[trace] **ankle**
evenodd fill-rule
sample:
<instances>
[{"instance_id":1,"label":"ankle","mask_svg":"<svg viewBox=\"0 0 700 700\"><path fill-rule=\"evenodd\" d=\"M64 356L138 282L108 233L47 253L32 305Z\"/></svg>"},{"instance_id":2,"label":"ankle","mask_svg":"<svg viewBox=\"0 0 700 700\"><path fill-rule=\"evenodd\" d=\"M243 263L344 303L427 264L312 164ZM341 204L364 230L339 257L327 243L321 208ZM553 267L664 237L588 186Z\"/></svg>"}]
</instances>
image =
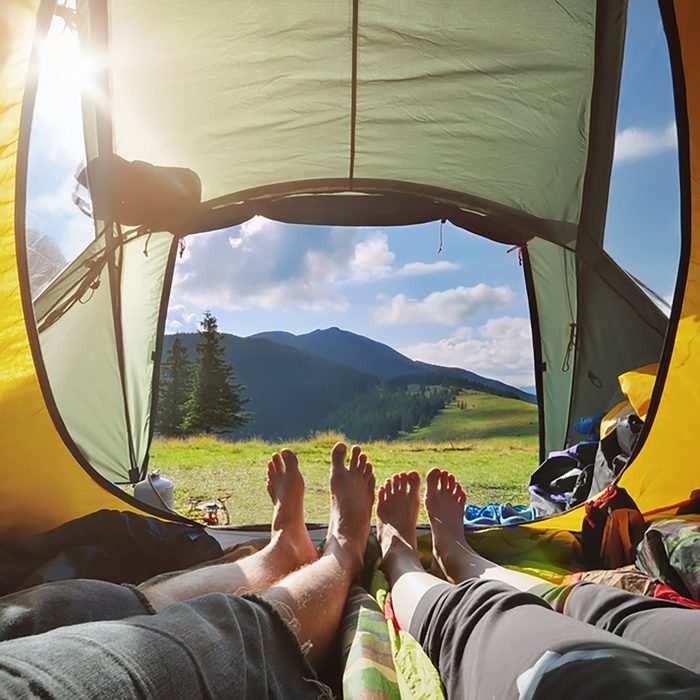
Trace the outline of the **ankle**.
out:
<instances>
[{"instance_id":1,"label":"ankle","mask_svg":"<svg viewBox=\"0 0 700 700\"><path fill-rule=\"evenodd\" d=\"M409 572L420 572L424 571L423 567L414 549L401 538L395 535L387 542L382 542L382 557L381 568L391 586L402 575Z\"/></svg>"},{"instance_id":2,"label":"ankle","mask_svg":"<svg viewBox=\"0 0 700 700\"><path fill-rule=\"evenodd\" d=\"M350 573L351 579L354 579L362 570L364 566L364 556L366 545L366 541L363 547L357 542L344 536L341 534L329 532L323 550L324 555L331 556L336 559L344 570Z\"/></svg>"}]
</instances>

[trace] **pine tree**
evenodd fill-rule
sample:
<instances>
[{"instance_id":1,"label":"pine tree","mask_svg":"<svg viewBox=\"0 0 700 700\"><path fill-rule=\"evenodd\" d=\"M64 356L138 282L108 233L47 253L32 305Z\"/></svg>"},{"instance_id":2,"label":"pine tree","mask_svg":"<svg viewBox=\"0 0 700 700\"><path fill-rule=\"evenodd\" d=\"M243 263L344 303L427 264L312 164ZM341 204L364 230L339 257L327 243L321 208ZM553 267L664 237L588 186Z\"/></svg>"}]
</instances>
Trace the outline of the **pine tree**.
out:
<instances>
[{"instance_id":1,"label":"pine tree","mask_svg":"<svg viewBox=\"0 0 700 700\"><path fill-rule=\"evenodd\" d=\"M241 397L243 385L235 383L233 367L223 360L225 351L221 342L222 336L218 331L216 318L207 310L198 330L201 340L196 349L198 357L190 396L185 405L185 414L183 426L187 433L213 433L242 426L250 421L249 415L245 412L244 407L248 400Z\"/></svg>"},{"instance_id":2,"label":"pine tree","mask_svg":"<svg viewBox=\"0 0 700 700\"><path fill-rule=\"evenodd\" d=\"M192 364L189 359L188 352L177 333L163 365L159 388L158 413L157 412L156 430L159 434L167 436L180 436L184 435L183 421L185 413L185 404L190 394L192 385Z\"/></svg>"}]
</instances>

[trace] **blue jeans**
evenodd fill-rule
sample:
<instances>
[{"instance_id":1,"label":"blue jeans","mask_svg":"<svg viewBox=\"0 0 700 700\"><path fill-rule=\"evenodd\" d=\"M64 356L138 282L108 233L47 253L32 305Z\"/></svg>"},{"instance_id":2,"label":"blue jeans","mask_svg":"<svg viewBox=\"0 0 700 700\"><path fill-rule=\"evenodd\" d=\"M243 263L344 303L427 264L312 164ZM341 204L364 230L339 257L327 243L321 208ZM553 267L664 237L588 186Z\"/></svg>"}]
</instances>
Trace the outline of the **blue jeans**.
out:
<instances>
[{"instance_id":1,"label":"blue jeans","mask_svg":"<svg viewBox=\"0 0 700 700\"><path fill-rule=\"evenodd\" d=\"M91 580L74 580L47 584L0 598L0 667L0 698L107 698L111 700L138 698L313 698L330 696L330 691L319 682L307 662L291 629L265 599L252 595L240 597L214 593L170 606L156 615L137 588Z\"/></svg>"}]
</instances>

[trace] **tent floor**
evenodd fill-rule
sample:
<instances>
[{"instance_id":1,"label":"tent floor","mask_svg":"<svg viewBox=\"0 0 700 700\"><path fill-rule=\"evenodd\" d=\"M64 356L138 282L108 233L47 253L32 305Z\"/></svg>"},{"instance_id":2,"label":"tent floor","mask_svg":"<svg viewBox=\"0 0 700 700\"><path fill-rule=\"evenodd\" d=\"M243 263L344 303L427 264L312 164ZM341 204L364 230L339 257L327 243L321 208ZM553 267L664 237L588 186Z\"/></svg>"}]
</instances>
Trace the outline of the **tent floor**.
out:
<instances>
[{"instance_id":1,"label":"tent floor","mask_svg":"<svg viewBox=\"0 0 700 700\"><path fill-rule=\"evenodd\" d=\"M216 539L223 549L246 542L252 539L257 539L264 538L269 536L269 525L254 525L256 526L234 527L229 526L211 527L206 528L207 533ZM315 524L309 524L308 527L310 536L315 545L320 545L326 536L327 526ZM429 525L418 525L418 535L426 534L430 532ZM372 530L373 534L376 530L373 526Z\"/></svg>"}]
</instances>

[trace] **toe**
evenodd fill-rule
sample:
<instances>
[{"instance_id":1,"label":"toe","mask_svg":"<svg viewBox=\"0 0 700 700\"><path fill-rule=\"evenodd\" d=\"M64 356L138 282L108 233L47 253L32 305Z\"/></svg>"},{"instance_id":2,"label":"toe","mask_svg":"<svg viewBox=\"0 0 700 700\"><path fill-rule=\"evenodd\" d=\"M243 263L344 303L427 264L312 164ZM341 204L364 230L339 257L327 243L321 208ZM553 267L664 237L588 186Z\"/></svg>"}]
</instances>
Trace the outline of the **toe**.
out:
<instances>
[{"instance_id":1,"label":"toe","mask_svg":"<svg viewBox=\"0 0 700 700\"><path fill-rule=\"evenodd\" d=\"M447 485L448 491L453 492L454 492L455 486L455 479L454 475L450 474L448 474L447 481Z\"/></svg>"},{"instance_id":2,"label":"toe","mask_svg":"<svg viewBox=\"0 0 700 700\"><path fill-rule=\"evenodd\" d=\"M285 472L284 462L281 455L276 452L272 456L272 460L274 468L276 473L281 474Z\"/></svg>"},{"instance_id":3,"label":"toe","mask_svg":"<svg viewBox=\"0 0 700 700\"><path fill-rule=\"evenodd\" d=\"M358 466L358 470L362 473L364 474L366 468L367 460L367 456L365 453L361 453L359 456Z\"/></svg>"},{"instance_id":4,"label":"toe","mask_svg":"<svg viewBox=\"0 0 700 700\"><path fill-rule=\"evenodd\" d=\"M281 456L287 472L294 471L298 471L298 460L295 454L292 450L286 448L281 451Z\"/></svg>"},{"instance_id":5,"label":"toe","mask_svg":"<svg viewBox=\"0 0 700 700\"><path fill-rule=\"evenodd\" d=\"M440 470L436 468L432 468L428 473L426 477L426 484L428 492L433 492L437 491L441 474Z\"/></svg>"},{"instance_id":6,"label":"toe","mask_svg":"<svg viewBox=\"0 0 700 700\"><path fill-rule=\"evenodd\" d=\"M275 493L276 473L274 465L272 461L270 460L267 465L267 473L266 486L268 493L270 497L274 502L276 498Z\"/></svg>"},{"instance_id":7,"label":"toe","mask_svg":"<svg viewBox=\"0 0 700 700\"><path fill-rule=\"evenodd\" d=\"M359 445L353 445L351 451L350 461L349 466L350 471L356 471L358 467L359 459L361 453L361 449Z\"/></svg>"},{"instance_id":8,"label":"toe","mask_svg":"<svg viewBox=\"0 0 700 700\"><path fill-rule=\"evenodd\" d=\"M398 494L401 490L401 477L399 473L393 475L392 480L393 492Z\"/></svg>"},{"instance_id":9,"label":"toe","mask_svg":"<svg viewBox=\"0 0 700 700\"><path fill-rule=\"evenodd\" d=\"M441 491L446 491L448 488L448 479L449 475L447 471L443 470L440 474L440 487Z\"/></svg>"},{"instance_id":10,"label":"toe","mask_svg":"<svg viewBox=\"0 0 700 700\"><path fill-rule=\"evenodd\" d=\"M347 451L346 445L339 441L333 448L331 452L331 460L332 468L334 472L345 469L345 459Z\"/></svg>"},{"instance_id":11,"label":"toe","mask_svg":"<svg viewBox=\"0 0 700 700\"><path fill-rule=\"evenodd\" d=\"M419 491L420 487L420 476L418 472L414 471L410 471L407 476L408 483L409 489L412 493L416 491Z\"/></svg>"},{"instance_id":12,"label":"toe","mask_svg":"<svg viewBox=\"0 0 700 700\"><path fill-rule=\"evenodd\" d=\"M383 487L387 494L388 496L393 490L393 481L391 477L390 477L385 480Z\"/></svg>"}]
</instances>

